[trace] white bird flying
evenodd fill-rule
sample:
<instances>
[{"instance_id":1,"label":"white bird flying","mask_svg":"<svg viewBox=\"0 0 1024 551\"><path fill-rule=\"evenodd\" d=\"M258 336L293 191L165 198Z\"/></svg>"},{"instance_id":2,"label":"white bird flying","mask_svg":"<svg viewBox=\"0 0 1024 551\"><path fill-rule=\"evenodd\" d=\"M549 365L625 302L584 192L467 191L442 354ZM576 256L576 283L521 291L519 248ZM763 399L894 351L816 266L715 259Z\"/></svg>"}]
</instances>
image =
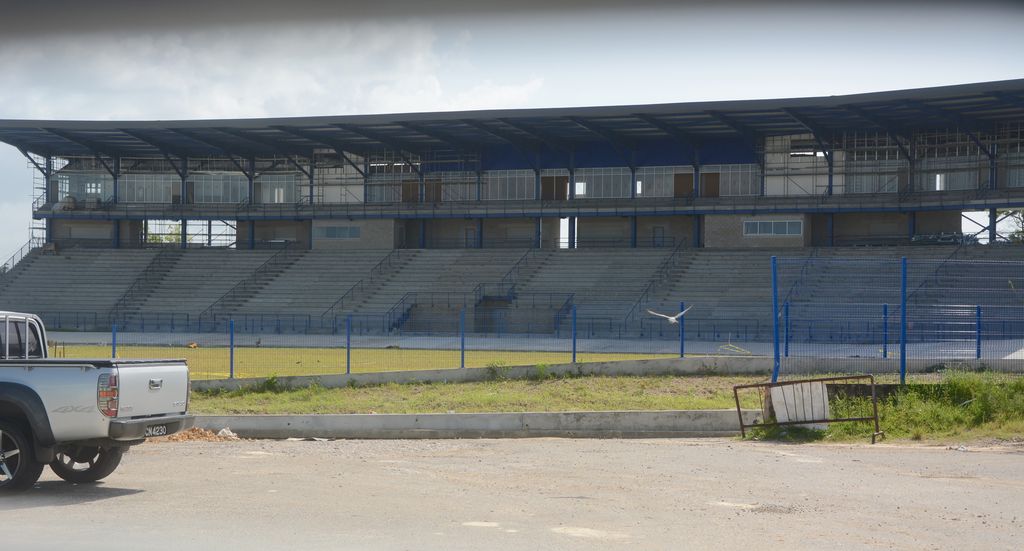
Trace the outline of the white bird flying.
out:
<instances>
[{"instance_id":1,"label":"white bird flying","mask_svg":"<svg viewBox=\"0 0 1024 551\"><path fill-rule=\"evenodd\" d=\"M673 316L666 315L649 310L646 310L648 314L659 317L664 318L671 324L678 324L680 319L686 312L690 310L693 306L691 305L681 312Z\"/></svg>"}]
</instances>

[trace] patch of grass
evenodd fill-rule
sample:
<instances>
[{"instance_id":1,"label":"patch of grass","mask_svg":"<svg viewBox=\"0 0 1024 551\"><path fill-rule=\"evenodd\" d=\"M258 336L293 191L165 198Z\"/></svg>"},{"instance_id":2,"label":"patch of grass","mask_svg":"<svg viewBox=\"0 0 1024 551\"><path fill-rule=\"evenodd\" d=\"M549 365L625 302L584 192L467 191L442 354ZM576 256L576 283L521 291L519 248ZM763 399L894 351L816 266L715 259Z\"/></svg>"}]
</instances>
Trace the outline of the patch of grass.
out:
<instances>
[{"instance_id":1,"label":"patch of grass","mask_svg":"<svg viewBox=\"0 0 1024 551\"><path fill-rule=\"evenodd\" d=\"M346 357L345 348L311 347L235 347L235 376L239 378L277 376L344 374ZM395 348L353 348L351 352L352 373L460 368L460 350L403 349ZM184 358L188 363L194 380L227 378L229 374L229 348L222 346L203 346L196 348L184 346L152 346L118 345L118 358ZM466 350L466 368L485 368L492 364L505 366L566 364L571 362L571 352L551 352ZM577 358L578 363L667 358L677 357L670 354L606 353L580 353ZM110 346L87 345L66 345L64 351L67 358L110 358Z\"/></svg>"},{"instance_id":2,"label":"patch of grass","mask_svg":"<svg viewBox=\"0 0 1024 551\"><path fill-rule=\"evenodd\" d=\"M885 399L879 400L879 415L881 428L889 439L944 441L955 439L979 439L983 438L1012 439L1024 435L1024 378L1011 379L988 373L948 372L941 381L933 384L912 384ZM753 434L756 438L797 441L805 441L818 439L839 441L869 439L874 428L870 422L832 423L825 432L788 429L758 429ZM830 403L832 417L871 416L871 402L869 398L837 398Z\"/></svg>"},{"instance_id":3,"label":"patch of grass","mask_svg":"<svg viewBox=\"0 0 1024 551\"><path fill-rule=\"evenodd\" d=\"M754 382L756 377L704 377L682 376L632 377L594 377L546 378L542 380L498 380L470 383L390 384L376 386L327 389L318 386L274 392L247 391L194 392L190 407L196 414L257 414L392 413L579 411L706 409L735 408L732 391L733 385Z\"/></svg>"}]
</instances>

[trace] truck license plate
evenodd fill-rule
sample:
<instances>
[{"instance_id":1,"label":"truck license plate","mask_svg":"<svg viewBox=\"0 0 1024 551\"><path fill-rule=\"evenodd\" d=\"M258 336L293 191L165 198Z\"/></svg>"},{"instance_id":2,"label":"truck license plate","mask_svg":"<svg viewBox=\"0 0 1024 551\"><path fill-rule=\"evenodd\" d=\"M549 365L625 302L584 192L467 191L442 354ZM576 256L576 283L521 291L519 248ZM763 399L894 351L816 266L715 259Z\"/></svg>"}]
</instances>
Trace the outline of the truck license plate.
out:
<instances>
[{"instance_id":1,"label":"truck license plate","mask_svg":"<svg viewBox=\"0 0 1024 551\"><path fill-rule=\"evenodd\" d=\"M146 428L144 436L147 437L151 437L162 436L167 434L167 425L153 425Z\"/></svg>"}]
</instances>

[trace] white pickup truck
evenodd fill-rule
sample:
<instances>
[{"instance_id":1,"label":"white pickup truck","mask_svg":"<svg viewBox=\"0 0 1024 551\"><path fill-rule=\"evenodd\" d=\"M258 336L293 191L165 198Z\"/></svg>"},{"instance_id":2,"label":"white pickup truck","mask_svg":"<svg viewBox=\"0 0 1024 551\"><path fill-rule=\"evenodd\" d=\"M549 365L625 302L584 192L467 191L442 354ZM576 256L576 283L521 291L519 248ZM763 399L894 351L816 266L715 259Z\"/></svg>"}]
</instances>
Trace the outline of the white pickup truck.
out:
<instances>
[{"instance_id":1,"label":"white pickup truck","mask_svg":"<svg viewBox=\"0 0 1024 551\"><path fill-rule=\"evenodd\" d=\"M75 483L96 482L115 471L127 447L144 442L146 437L168 435L194 426L194 418L188 414L189 376L185 360L49 359L45 328L41 320L34 315L0 311L0 493L24 490L34 485L46 464L62 479Z\"/></svg>"}]
</instances>

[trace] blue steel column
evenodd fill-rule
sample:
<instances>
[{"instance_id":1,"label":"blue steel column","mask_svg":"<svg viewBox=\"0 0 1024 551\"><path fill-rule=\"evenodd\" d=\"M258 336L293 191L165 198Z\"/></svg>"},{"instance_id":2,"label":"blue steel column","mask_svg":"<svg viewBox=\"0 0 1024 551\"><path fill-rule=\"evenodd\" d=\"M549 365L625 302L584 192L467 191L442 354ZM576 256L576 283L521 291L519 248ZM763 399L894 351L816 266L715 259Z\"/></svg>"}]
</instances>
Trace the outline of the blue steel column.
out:
<instances>
[{"instance_id":1,"label":"blue steel column","mask_svg":"<svg viewBox=\"0 0 1024 551\"><path fill-rule=\"evenodd\" d=\"M112 242L113 248L117 249L120 248L121 236L121 229L120 220L116 219L113 222L113 237Z\"/></svg>"},{"instance_id":2,"label":"blue steel column","mask_svg":"<svg viewBox=\"0 0 1024 551\"><path fill-rule=\"evenodd\" d=\"M482 249L484 245L484 234L483 236L484 228L484 220L480 217L477 221L477 240L476 247Z\"/></svg>"},{"instance_id":3,"label":"blue steel column","mask_svg":"<svg viewBox=\"0 0 1024 551\"><path fill-rule=\"evenodd\" d=\"M976 305L976 359L980 359L982 355L982 309L980 305Z\"/></svg>"},{"instance_id":4,"label":"blue steel column","mask_svg":"<svg viewBox=\"0 0 1024 551\"><path fill-rule=\"evenodd\" d=\"M466 319L466 310L464 308L460 310L460 316L459 320L460 326L460 368L465 368L465 363L466 341L465 337Z\"/></svg>"},{"instance_id":5,"label":"blue steel column","mask_svg":"<svg viewBox=\"0 0 1024 551\"><path fill-rule=\"evenodd\" d=\"M568 219L568 249L576 249L576 217L570 216Z\"/></svg>"},{"instance_id":6,"label":"blue steel column","mask_svg":"<svg viewBox=\"0 0 1024 551\"><path fill-rule=\"evenodd\" d=\"M189 161L187 157L182 158L182 170L180 176L180 202L182 206L187 205L187 182L189 166ZM185 249L187 248L187 220L183 217L180 222L181 238L180 248Z\"/></svg>"},{"instance_id":7,"label":"blue steel column","mask_svg":"<svg viewBox=\"0 0 1024 551\"><path fill-rule=\"evenodd\" d=\"M309 172L308 176L309 184L309 204L313 206L315 195L314 191L315 185L315 154L310 156Z\"/></svg>"},{"instance_id":8,"label":"blue steel column","mask_svg":"<svg viewBox=\"0 0 1024 551\"><path fill-rule=\"evenodd\" d=\"M901 257L901 296L900 329L900 383L905 385L906 379L906 370L907 318L907 257Z\"/></svg>"},{"instance_id":9,"label":"blue steel column","mask_svg":"<svg viewBox=\"0 0 1024 551\"><path fill-rule=\"evenodd\" d=\"M235 337L234 320L230 318L229 323L229 378L234 380L235 374L235 363L234 359L235 355Z\"/></svg>"},{"instance_id":10,"label":"blue steel column","mask_svg":"<svg viewBox=\"0 0 1024 551\"><path fill-rule=\"evenodd\" d=\"M827 247L834 247L834 213L827 213L826 217Z\"/></svg>"},{"instance_id":11,"label":"blue steel column","mask_svg":"<svg viewBox=\"0 0 1024 551\"><path fill-rule=\"evenodd\" d=\"M989 210L989 223L988 227L989 239L989 243L996 243L998 235L996 229L997 223L997 211L994 207Z\"/></svg>"},{"instance_id":12,"label":"blue steel column","mask_svg":"<svg viewBox=\"0 0 1024 551\"><path fill-rule=\"evenodd\" d=\"M476 201L482 201L482 171L478 170L476 173Z\"/></svg>"},{"instance_id":13,"label":"blue steel column","mask_svg":"<svg viewBox=\"0 0 1024 551\"><path fill-rule=\"evenodd\" d=\"M418 201L421 205L426 202L425 177L421 169L418 173Z\"/></svg>"},{"instance_id":14,"label":"blue steel column","mask_svg":"<svg viewBox=\"0 0 1024 551\"><path fill-rule=\"evenodd\" d=\"M572 317L572 322L571 326L572 332L572 361L571 363L575 364L577 359L577 308L573 304L571 313Z\"/></svg>"},{"instance_id":15,"label":"blue steel column","mask_svg":"<svg viewBox=\"0 0 1024 551\"><path fill-rule=\"evenodd\" d=\"M989 169L989 188L993 190L998 189L998 179L997 156L997 144L990 144Z\"/></svg>"},{"instance_id":16,"label":"blue steel column","mask_svg":"<svg viewBox=\"0 0 1024 551\"><path fill-rule=\"evenodd\" d=\"M912 211L908 213L908 239L912 240L916 233L916 211Z\"/></svg>"},{"instance_id":17,"label":"blue steel column","mask_svg":"<svg viewBox=\"0 0 1024 551\"><path fill-rule=\"evenodd\" d=\"M630 198L635 200L636 196L636 174L637 172L636 167L632 166L628 168L630 168L631 177L630 184Z\"/></svg>"},{"instance_id":18,"label":"blue steel column","mask_svg":"<svg viewBox=\"0 0 1024 551\"><path fill-rule=\"evenodd\" d=\"M883 304L883 315L882 338L882 358L887 360L888 354L888 303Z\"/></svg>"},{"instance_id":19,"label":"blue steel column","mask_svg":"<svg viewBox=\"0 0 1024 551\"><path fill-rule=\"evenodd\" d=\"M692 218L693 222L693 248L700 248L702 240L702 225L703 215L698 215L694 214Z\"/></svg>"},{"instance_id":20,"label":"blue steel column","mask_svg":"<svg viewBox=\"0 0 1024 551\"><path fill-rule=\"evenodd\" d=\"M630 216L630 248L637 248L638 244L638 216Z\"/></svg>"},{"instance_id":21,"label":"blue steel column","mask_svg":"<svg viewBox=\"0 0 1024 551\"><path fill-rule=\"evenodd\" d=\"M121 159L119 156L113 158L113 188L112 199L114 203L118 203L120 198L119 189L121 166Z\"/></svg>"},{"instance_id":22,"label":"blue steel column","mask_svg":"<svg viewBox=\"0 0 1024 551\"><path fill-rule=\"evenodd\" d=\"M542 218L539 217L535 219L534 243L533 247L537 249L541 248L542 234Z\"/></svg>"},{"instance_id":23,"label":"blue steel column","mask_svg":"<svg viewBox=\"0 0 1024 551\"><path fill-rule=\"evenodd\" d=\"M248 186L247 193L248 202L253 205L256 201L255 196L255 157L250 157L248 161L247 186Z\"/></svg>"},{"instance_id":24,"label":"blue steel column","mask_svg":"<svg viewBox=\"0 0 1024 551\"><path fill-rule=\"evenodd\" d=\"M771 260L772 309L773 331L773 365L772 382L777 383L781 364L780 355L780 339L779 316L778 291L777 278L777 257L772 255Z\"/></svg>"},{"instance_id":25,"label":"blue steel column","mask_svg":"<svg viewBox=\"0 0 1024 551\"><path fill-rule=\"evenodd\" d=\"M701 165L694 163L693 166L693 195L695 199L701 197Z\"/></svg>"},{"instance_id":26,"label":"blue steel column","mask_svg":"<svg viewBox=\"0 0 1024 551\"><path fill-rule=\"evenodd\" d=\"M346 374L351 374L351 343L352 321L352 315L351 313L346 316Z\"/></svg>"},{"instance_id":27,"label":"blue steel column","mask_svg":"<svg viewBox=\"0 0 1024 551\"><path fill-rule=\"evenodd\" d=\"M538 169L534 169L535 177L534 195L534 199L538 201L542 200L542 182L541 171Z\"/></svg>"},{"instance_id":28,"label":"blue steel column","mask_svg":"<svg viewBox=\"0 0 1024 551\"><path fill-rule=\"evenodd\" d=\"M426 219L420 221L419 244L420 249L426 249Z\"/></svg>"},{"instance_id":29,"label":"blue steel column","mask_svg":"<svg viewBox=\"0 0 1024 551\"><path fill-rule=\"evenodd\" d=\"M685 355L685 314L680 317L678 321L679 329L679 357L684 359ZM681 312L685 311L685 302L680 300L679 307Z\"/></svg>"},{"instance_id":30,"label":"blue steel column","mask_svg":"<svg viewBox=\"0 0 1024 551\"><path fill-rule=\"evenodd\" d=\"M248 234L248 241L250 250L255 249L255 220L251 220L247 222Z\"/></svg>"}]
</instances>

